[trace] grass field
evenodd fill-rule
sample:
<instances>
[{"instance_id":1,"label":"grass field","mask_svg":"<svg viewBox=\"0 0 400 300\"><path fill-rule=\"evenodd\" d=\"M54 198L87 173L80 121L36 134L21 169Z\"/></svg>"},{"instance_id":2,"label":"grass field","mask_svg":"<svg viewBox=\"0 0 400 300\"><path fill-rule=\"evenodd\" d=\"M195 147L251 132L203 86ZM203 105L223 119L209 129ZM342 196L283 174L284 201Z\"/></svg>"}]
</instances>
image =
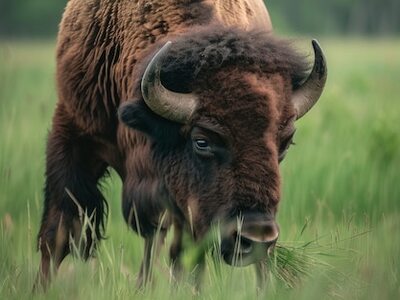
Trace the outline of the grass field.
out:
<instances>
[{"instance_id":1,"label":"grass field","mask_svg":"<svg viewBox=\"0 0 400 300\"><path fill-rule=\"evenodd\" d=\"M321 40L328 59L330 73L326 90L320 102L297 126L296 143L282 164L284 188L278 219L281 227L280 244L302 251L315 262L308 265L307 273L294 287L289 287L271 275L268 288L261 298L288 299L400 299L400 54L400 40L328 40ZM122 219L120 207L120 180L114 175L106 181L104 191L111 209L107 233L108 239L103 242L96 258L87 263L69 256L47 294L32 295L31 291L39 261L39 255L36 251L36 235L41 217L45 143L56 99L54 79L54 44L50 42L4 42L0 43L0 293L0 299L44 298L49 299L123 299L127 298L150 299L187 299L193 296L191 284L185 278L176 286L170 285L166 248L155 269L156 280L153 287L144 292L136 293L134 288L142 254L143 241L129 230ZM255 274L252 268L235 269L224 265L214 264L209 258L200 299L254 299L257 295L255 289Z\"/></svg>"}]
</instances>

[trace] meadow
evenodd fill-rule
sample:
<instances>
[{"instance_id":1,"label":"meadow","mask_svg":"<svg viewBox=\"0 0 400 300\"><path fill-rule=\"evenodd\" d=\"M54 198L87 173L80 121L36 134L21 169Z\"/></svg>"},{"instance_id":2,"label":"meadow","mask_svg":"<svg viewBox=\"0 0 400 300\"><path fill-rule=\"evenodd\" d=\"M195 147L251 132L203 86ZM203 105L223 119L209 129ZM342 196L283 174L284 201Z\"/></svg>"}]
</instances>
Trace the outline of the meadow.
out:
<instances>
[{"instance_id":1,"label":"meadow","mask_svg":"<svg viewBox=\"0 0 400 300\"><path fill-rule=\"evenodd\" d=\"M288 284L271 274L267 290L258 296L255 289L255 271L251 268L232 268L208 258L203 287L199 299L327 299L400 299L400 40L396 39L321 39L328 60L329 72L327 87L320 101L306 117L298 122L295 143L282 164L283 194L278 217L281 230L280 244L303 254L310 262L298 281ZM56 100L54 50L54 41L0 41L0 299L167 299L187 299L193 297L193 289L188 277L175 285L170 282L166 247L155 267L155 281L152 287L140 292L135 292L135 281L141 261L143 242L125 225L120 208L121 182L113 172L105 181L103 189L110 206L106 240L102 242L96 257L87 264L71 256L66 259L57 277L46 294L30 294L39 263L39 255L36 251L36 236L41 218L46 136L49 129ZM302 48L310 52L310 45L302 41Z\"/></svg>"}]
</instances>

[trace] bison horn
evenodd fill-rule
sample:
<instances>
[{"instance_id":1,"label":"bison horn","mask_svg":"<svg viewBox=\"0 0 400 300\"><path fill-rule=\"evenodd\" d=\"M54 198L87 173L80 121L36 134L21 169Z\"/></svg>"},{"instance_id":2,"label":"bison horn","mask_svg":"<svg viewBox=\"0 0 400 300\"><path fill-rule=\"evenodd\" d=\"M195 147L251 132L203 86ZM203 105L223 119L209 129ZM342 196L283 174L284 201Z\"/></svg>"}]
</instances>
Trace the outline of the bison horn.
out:
<instances>
[{"instance_id":1,"label":"bison horn","mask_svg":"<svg viewBox=\"0 0 400 300\"><path fill-rule=\"evenodd\" d=\"M141 86L142 94L145 102L150 109L157 114L167 119L180 123L185 123L189 120L195 109L197 104L197 97L193 94L188 93L188 94L179 93L171 91L162 85L160 75L162 64L172 44L171 42L167 42L154 56L146 69L142 79Z\"/></svg>"},{"instance_id":2,"label":"bison horn","mask_svg":"<svg viewBox=\"0 0 400 300\"><path fill-rule=\"evenodd\" d=\"M297 89L293 93L292 98L292 102L297 113L297 119L299 119L307 113L316 103L320 97L323 91L326 82L327 76L327 71L326 60L322 50L317 40L313 40L312 43L314 51L315 56L314 65L312 70L307 80Z\"/></svg>"}]
</instances>

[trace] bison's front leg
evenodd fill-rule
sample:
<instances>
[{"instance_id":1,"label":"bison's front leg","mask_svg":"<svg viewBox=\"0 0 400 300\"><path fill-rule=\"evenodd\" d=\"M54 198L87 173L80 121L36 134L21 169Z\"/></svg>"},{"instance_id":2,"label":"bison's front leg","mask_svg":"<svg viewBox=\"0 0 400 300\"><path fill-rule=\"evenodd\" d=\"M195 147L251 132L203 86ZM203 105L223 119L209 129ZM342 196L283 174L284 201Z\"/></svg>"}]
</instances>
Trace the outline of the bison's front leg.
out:
<instances>
[{"instance_id":1,"label":"bison's front leg","mask_svg":"<svg viewBox=\"0 0 400 300\"><path fill-rule=\"evenodd\" d=\"M154 237L149 237L145 239L144 248L144 254L140 270L139 275L137 279L137 288L140 289L146 286L146 285L149 281L151 279L152 265L153 259L152 250L154 241Z\"/></svg>"},{"instance_id":2,"label":"bison's front leg","mask_svg":"<svg viewBox=\"0 0 400 300\"><path fill-rule=\"evenodd\" d=\"M145 288L147 284L151 283L154 262L158 257L161 249L163 245L166 233L166 231L162 230L155 235L150 237L145 238L144 250L144 254L139 274L137 280L137 288L140 289Z\"/></svg>"},{"instance_id":3,"label":"bison's front leg","mask_svg":"<svg viewBox=\"0 0 400 300\"><path fill-rule=\"evenodd\" d=\"M37 278L34 289L41 287L45 289L49 282L51 276L57 269L63 260L70 252L70 236L74 239L75 245L79 251L82 258L87 259L95 247L97 242L101 237L107 211L107 204L97 185L100 178L104 175L107 165L96 152L97 146L92 140L80 134L62 106L58 105L54 119L53 126L48 138L46 161L46 180L44 198L44 210L40 230L38 236L38 247L41 253L41 261ZM85 215L89 224L87 228L83 227Z\"/></svg>"},{"instance_id":4,"label":"bison's front leg","mask_svg":"<svg viewBox=\"0 0 400 300\"><path fill-rule=\"evenodd\" d=\"M181 274L182 270L182 264L181 260L182 248L183 228L183 224L177 219L175 219L173 224L174 230L174 235L172 243L170 247L170 262L172 270L173 279L178 280Z\"/></svg>"},{"instance_id":5,"label":"bison's front leg","mask_svg":"<svg viewBox=\"0 0 400 300\"><path fill-rule=\"evenodd\" d=\"M129 226L145 239L144 251L144 255L141 267L137 281L138 288L143 288L152 280L152 268L154 261L158 256L161 248L163 244L166 233L169 226L169 220L165 212L166 212L163 193L158 180L151 176L142 178L138 180L136 175L128 174L123 186L123 211L124 217Z\"/></svg>"}]
</instances>

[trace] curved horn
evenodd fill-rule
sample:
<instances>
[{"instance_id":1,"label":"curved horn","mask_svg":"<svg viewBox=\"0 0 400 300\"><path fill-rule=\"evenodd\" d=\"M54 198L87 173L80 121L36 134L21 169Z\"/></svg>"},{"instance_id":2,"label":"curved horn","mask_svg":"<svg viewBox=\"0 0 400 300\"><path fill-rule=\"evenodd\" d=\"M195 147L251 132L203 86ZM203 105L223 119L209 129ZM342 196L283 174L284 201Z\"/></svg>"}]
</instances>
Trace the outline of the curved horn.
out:
<instances>
[{"instance_id":1,"label":"curved horn","mask_svg":"<svg viewBox=\"0 0 400 300\"><path fill-rule=\"evenodd\" d=\"M326 60L322 50L318 42L314 39L312 42L313 47L315 56L314 65L312 70L307 80L298 89L293 92L292 98L292 102L297 112L297 119L299 119L307 113L316 103L320 97L323 91L326 82L327 76L327 69Z\"/></svg>"},{"instance_id":2,"label":"curved horn","mask_svg":"<svg viewBox=\"0 0 400 300\"><path fill-rule=\"evenodd\" d=\"M161 82L160 75L162 64L169 49L172 43L169 41L156 53L147 67L142 79L141 86L142 94L145 102L150 109L157 114L169 120L181 123L185 123L189 120L197 105L197 97L193 94L184 94L171 91L164 87Z\"/></svg>"}]
</instances>

